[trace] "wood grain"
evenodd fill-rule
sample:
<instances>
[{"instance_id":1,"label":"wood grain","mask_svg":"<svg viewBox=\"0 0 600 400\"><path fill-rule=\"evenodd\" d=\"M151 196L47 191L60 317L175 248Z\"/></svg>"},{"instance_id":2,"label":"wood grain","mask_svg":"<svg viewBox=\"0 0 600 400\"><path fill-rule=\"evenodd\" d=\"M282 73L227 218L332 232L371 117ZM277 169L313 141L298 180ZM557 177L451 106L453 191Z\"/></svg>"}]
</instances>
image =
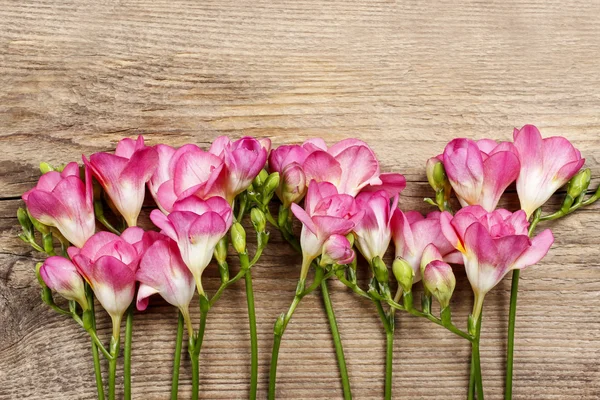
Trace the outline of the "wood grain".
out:
<instances>
[{"instance_id":1,"label":"wood grain","mask_svg":"<svg viewBox=\"0 0 600 400\"><path fill-rule=\"evenodd\" d=\"M18 198L38 180L38 162L63 163L97 151L113 149L118 138L144 134L150 143L206 145L218 135L271 137L275 145L321 135L330 143L348 136L368 140L380 158L384 169L403 172L410 181L400 205L427 211L421 199L431 194L425 182L423 161L439 152L452 137L509 139L513 127L534 122L545 135L565 135L581 149L595 176L600 176L600 70L600 4L596 1L465 1L437 0L428 2L279 0L131 1L0 1L0 359L0 399L89 399L94 397L91 355L86 335L71 322L51 312L41 302L32 267L41 257L16 239ZM600 399L600 260L599 205L549 225L558 239L547 258L523 274L517 323L515 399ZM394 398L401 399L465 399L469 349L464 341L425 321L400 314L395 356ZM306 297L283 338L277 395L283 399L342 398L333 346L319 296ZM202 397L208 399L247 398L250 358L243 284L228 291L210 317L201 362ZM384 335L373 306L332 281L332 296L345 346L355 399L381 399L383 391ZM138 399L168 398L176 313L162 301L154 299L148 311L135 317L133 394ZM260 398L265 398L273 321L292 301L300 261L275 233L254 274L260 347ZM506 328L510 280L506 279L487 297L482 354L488 399L502 399ZM463 273L458 271L458 287L453 302L456 321L465 321L473 297ZM180 398L190 397L189 362L184 360ZM208 272L206 288L213 291L219 282L214 268ZM103 316L98 321L102 338L109 336L109 320ZM514 189L503 204L515 208Z\"/></svg>"}]
</instances>

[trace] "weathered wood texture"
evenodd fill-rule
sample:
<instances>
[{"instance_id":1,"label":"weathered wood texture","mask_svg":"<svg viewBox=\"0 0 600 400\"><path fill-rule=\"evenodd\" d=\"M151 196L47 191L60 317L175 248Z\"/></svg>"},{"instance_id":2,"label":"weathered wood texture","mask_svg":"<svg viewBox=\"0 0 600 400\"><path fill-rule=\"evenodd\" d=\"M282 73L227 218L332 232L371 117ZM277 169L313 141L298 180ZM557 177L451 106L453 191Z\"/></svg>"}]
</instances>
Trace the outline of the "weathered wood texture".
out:
<instances>
[{"instance_id":1,"label":"weathered wood texture","mask_svg":"<svg viewBox=\"0 0 600 400\"><path fill-rule=\"evenodd\" d=\"M40 256L16 239L19 196L37 181L39 161L62 163L96 151L112 149L119 137L145 134L149 143L206 144L220 134L270 136L276 145L321 135L329 142L352 136L367 140L381 158L384 169L404 172L410 181L402 199L401 207L427 210L421 199L430 193L424 181L424 161L442 150L446 142L456 136L510 138L513 126L536 123L545 135L565 135L581 149L595 175L600 176L600 70L600 4L596 1L433 1L429 2L272 0L141 1L0 1L0 399L90 399L95 393L88 339L81 329L43 306L32 268ZM555 229L556 244L543 262L523 273L517 325L515 399L600 399L600 280L599 209L596 205L549 226ZM467 385L469 348L465 342L428 322L400 314L395 351L395 399L464 399ZM278 394L281 399L342 398L332 341L318 294L304 300L284 338L280 360ZM248 397L249 343L243 284L237 284L226 295L210 315L201 362L202 398L228 399ZM384 335L373 305L356 297L337 282L330 284L344 342L355 399L382 399ZM168 397L176 312L157 298L146 313L135 315L133 394L137 399L163 399ZM273 321L292 301L300 261L276 233L254 273L260 341L260 397L265 399ZM484 316L483 363L488 398L501 399L510 278L488 295ZM457 272L459 283L453 303L456 321L464 323L473 299L463 272ZM190 396L189 364L186 358L182 369L181 398ZM213 291L219 282L214 268L208 273L206 287ZM98 323L102 338L108 338L110 323L103 315ZM504 204L516 206L514 192Z\"/></svg>"}]
</instances>

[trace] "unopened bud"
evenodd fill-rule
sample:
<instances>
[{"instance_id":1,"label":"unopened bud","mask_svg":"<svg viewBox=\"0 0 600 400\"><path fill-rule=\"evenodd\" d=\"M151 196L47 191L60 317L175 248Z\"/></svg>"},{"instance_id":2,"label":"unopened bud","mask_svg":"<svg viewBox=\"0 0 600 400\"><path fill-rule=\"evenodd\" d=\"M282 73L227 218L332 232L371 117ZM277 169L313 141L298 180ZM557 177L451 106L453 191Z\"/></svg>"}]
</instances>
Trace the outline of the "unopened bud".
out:
<instances>
[{"instance_id":1,"label":"unopened bud","mask_svg":"<svg viewBox=\"0 0 600 400\"><path fill-rule=\"evenodd\" d=\"M228 240L227 236L224 236L217 244L216 248L215 246L214 256L218 264L220 265L226 262L227 254Z\"/></svg>"},{"instance_id":2,"label":"unopened bud","mask_svg":"<svg viewBox=\"0 0 600 400\"><path fill-rule=\"evenodd\" d=\"M264 169L262 169L258 175L256 177L253 182L254 186L258 188L262 186L264 186L263 185L269 176L268 172Z\"/></svg>"},{"instance_id":3,"label":"unopened bud","mask_svg":"<svg viewBox=\"0 0 600 400\"><path fill-rule=\"evenodd\" d=\"M252 208L251 213L251 221L257 233L258 232L264 232L266 228L266 218L264 212L257 208Z\"/></svg>"},{"instance_id":4,"label":"unopened bud","mask_svg":"<svg viewBox=\"0 0 600 400\"><path fill-rule=\"evenodd\" d=\"M280 181L280 177L278 172L273 172L275 173L270 174L266 180L265 181L263 191L263 195L264 197L268 197L270 198L278 187Z\"/></svg>"},{"instance_id":5,"label":"unopened bud","mask_svg":"<svg viewBox=\"0 0 600 400\"><path fill-rule=\"evenodd\" d=\"M392 268L395 277L402 289L405 293L410 292L412 288L415 273L412 267L405 259L399 257L394 260Z\"/></svg>"},{"instance_id":6,"label":"unopened bud","mask_svg":"<svg viewBox=\"0 0 600 400\"><path fill-rule=\"evenodd\" d=\"M567 186L567 194L574 198L574 199L586 191L590 184L591 178L591 172L589 168L580 170L568 183Z\"/></svg>"},{"instance_id":7,"label":"unopened bud","mask_svg":"<svg viewBox=\"0 0 600 400\"><path fill-rule=\"evenodd\" d=\"M50 228L47 226L43 224L36 219L27 211L28 215L29 218L32 224L35 228L37 230L44 235L48 235L46 234L50 233Z\"/></svg>"},{"instance_id":8,"label":"unopened bud","mask_svg":"<svg viewBox=\"0 0 600 400\"><path fill-rule=\"evenodd\" d=\"M351 263L355 258L355 254L350 243L346 237L341 235L336 234L329 237L323 246L320 264L323 268L329 265L346 265Z\"/></svg>"},{"instance_id":9,"label":"unopened bud","mask_svg":"<svg viewBox=\"0 0 600 400\"><path fill-rule=\"evenodd\" d=\"M234 248L238 253L246 253L246 233L243 227L240 223L237 222L232 225L231 230L231 241Z\"/></svg>"},{"instance_id":10,"label":"unopened bud","mask_svg":"<svg viewBox=\"0 0 600 400\"><path fill-rule=\"evenodd\" d=\"M426 164L426 172L429 183L433 189L437 192L441 192L445 190L449 187L449 181L447 177L443 163L437 158L433 157L428 160Z\"/></svg>"},{"instance_id":11,"label":"unopened bud","mask_svg":"<svg viewBox=\"0 0 600 400\"><path fill-rule=\"evenodd\" d=\"M50 165L51 164L45 162L41 162L39 167L42 174L46 174L48 172L56 170Z\"/></svg>"},{"instance_id":12,"label":"unopened bud","mask_svg":"<svg viewBox=\"0 0 600 400\"><path fill-rule=\"evenodd\" d=\"M380 283L388 283L389 279L389 275L387 267L384 262L383 262L379 256L378 256L373 259L372 264L376 280Z\"/></svg>"},{"instance_id":13,"label":"unopened bud","mask_svg":"<svg viewBox=\"0 0 600 400\"><path fill-rule=\"evenodd\" d=\"M425 267L423 275L423 282L425 287L440 304L441 308L444 309L448 307L451 298L456 285L456 280L450 265L440 260L434 260Z\"/></svg>"},{"instance_id":14,"label":"unopened bud","mask_svg":"<svg viewBox=\"0 0 600 400\"><path fill-rule=\"evenodd\" d=\"M22 227L24 232L28 237L33 235L33 226L31 221L26 210L22 208L19 208L17 212L17 217L19 222Z\"/></svg>"}]
</instances>

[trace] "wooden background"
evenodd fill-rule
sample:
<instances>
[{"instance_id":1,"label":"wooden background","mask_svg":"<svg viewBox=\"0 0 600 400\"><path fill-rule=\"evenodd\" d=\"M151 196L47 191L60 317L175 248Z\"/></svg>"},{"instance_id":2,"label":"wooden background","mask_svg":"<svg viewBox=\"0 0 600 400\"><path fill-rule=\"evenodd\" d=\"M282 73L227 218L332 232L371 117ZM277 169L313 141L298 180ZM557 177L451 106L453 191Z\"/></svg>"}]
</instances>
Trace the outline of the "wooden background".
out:
<instances>
[{"instance_id":1,"label":"wooden background","mask_svg":"<svg viewBox=\"0 0 600 400\"><path fill-rule=\"evenodd\" d=\"M530 0L526 1L315 1L311 0L97 1L72 0L54 1L0 0L0 399L92 399L95 394L88 338L73 322L55 314L42 304L32 268L41 257L15 238L19 231L15 217L21 194L37 182L39 162L64 163L93 152L113 149L118 138L144 134L150 143L207 145L216 135L271 137L275 146L321 135L330 143L354 136L368 141L380 157L384 170L403 172L410 181L401 201L401 207L428 210L421 198L432 194L425 183L424 162L454 137L510 139L513 127L533 122L547 135L565 135L582 150L595 176L600 176L600 3L596 1ZM523 274L517 323L515 399L600 399L600 286L599 205L594 206L553 224L557 242L546 258ZM465 399L469 349L464 341L423 320L400 314L395 349L394 397L398 399ZM336 361L319 294L304 300L284 337L280 360L278 394L281 399L342 398ZM210 316L201 361L201 391L204 399L247 398L249 363L248 327L242 283L229 290ZM331 286L356 399L380 399L383 395L384 335L374 307L335 282ZM133 360L133 392L136 399L163 399L168 397L176 312L156 298L147 312L136 315ZM260 397L265 399L273 321L290 304L301 262L274 231L272 242L254 273L260 338ZM503 372L510 278L488 295L485 311L482 355L488 399L502 398ZM458 270L458 287L453 302L457 324L463 326L473 298L463 272ZM189 398L189 362L182 369L181 398ZM209 291L219 284L214 267L205 279ZM109 337L109 322L103 315L99 322L101 337ZM514 188L503 204L515 208Z\"/></svg>"}]
</instances>

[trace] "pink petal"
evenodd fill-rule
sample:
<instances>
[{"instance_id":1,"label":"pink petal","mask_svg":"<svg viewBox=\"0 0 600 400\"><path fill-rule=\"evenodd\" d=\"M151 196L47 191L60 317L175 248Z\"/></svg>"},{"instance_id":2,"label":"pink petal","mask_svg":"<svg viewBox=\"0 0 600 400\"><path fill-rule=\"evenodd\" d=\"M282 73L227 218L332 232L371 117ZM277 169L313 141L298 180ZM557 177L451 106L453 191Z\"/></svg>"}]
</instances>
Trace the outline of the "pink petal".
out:
<instances>
[{"instance_id":1,"label":"pink petal","mask_svg":"<svg viewBox=\"0 0 600 400\"><path fill-rule=\"evenodd\" d=\"M310 232L316 236L318 232L317 226L315 225L310 217L303 208L298 205L294 203L291 206L291 211L296 217Z\"/></svg>"},{"instance_id":2,"label":"pink petal","mask_svg":"<svg viewBox=\"0 0 600 400\"><path fill-rule=\"evenodd\" d=\"M149 303L149 297L153 295L158 293L159 291L150 286L142 283L140 283L137 294L136 307L138 311L145 311Z\"/></svg>"},{"instance_id":3,"label":"pink petal","mask_svg":"<svg viewBox=\"0 0 600 400\"><path fill-rule=\"evenodd\" d=\"M355 225L355 223L351 221L346 219L333 216L322 216L318 215L312 217L312 221L316 226L318 231L323 238L326 238L334 234L346 235L351 232Z\"/></svg>"},{"instance_id":4,"label":"pink petal","mask_svg":"<svg viewBox=\"0 0 600 400\"><path fill-rule=\"evenodd\" d=\"M196 237L201 237L205 236L218 237L219 239L227 233L228 228L225 222L221 216L215 212L208 212L202 215L201 215L195 219L189 229L189 237L193 244Z\"/></svg>"},{"instance_id":5,"label":"pink petal","mask_svg":"<svg viewBox=\"0 0 600 400\"><path fill-rule=\"evenodd\" d=\"M150 219L157 227L161 229L164 234L168 236L173 240L177 240L178 238L177 234L170 220L159 210L153 210L150 214Z\"/></svg>"},{"instance_id":6,"label":"pink petal","mask_svg":"<svg viewBox=\"0 0 600 400\"><path fill-rule=\"evenodd\" d=\"M399 209L395 209L392 217L391 226L392 234L394 241L396 256L404 256L407 251L413 251L415 248L415 243L410 224L404 213Z\"/></svg>"},{"instance_id":7,"label":"pink petal","mask_svg":"<svg viewBox=\"0 0 600 400\"><path fill-rule=\"evenodd\" d=\"M325 151L327 151L327 146L325 142L322 138L313 138L315 139L310 139L304 142L302 146L304 148L310 153L311 152L320 150Z\"/></svg>"},{"instance_id":8,"label":"pink petal","mask_svg":"<svg viewBox=\"0 0 600 400\"><path fill-rule=\"evenodd\" d=\"M213 141L210 147L209 152L214 155L222 158L224 153L225 149L230 147L231 145L231 140L226 136L220 136Z\"/></svg>"},{"instance_id":9,"label":"pink petal","mask_svg":"<svg viewBox=\"0 0 600 400\"><path fill-rule=\"evenodd\" d=\"M341 167L334 157L323 151L316 151L307 156L304 162L303 166L307 181L310 182L314 180L317 182L328 182L335 185L339 184L342 173Z\"/></svg>"},{"instance_id":10,"label":"pink petal","mask_svg":"<svg viewBox=\"0 0 600 400\"><path fill-rule=\"evenodd\" d=\"M131 158L135 151L143 149L145 147L144 140L143 136L139 135L135 141L129 138L125 138L120 141L116 146L115 155L126 158Z\"/></svg>"},{"instance_id":11,"label":"pink petal","mask_svg":"<svg viewBox=\"0 0 600 400\"><path fill-rule=\"evenodd\" d=\"M375 157L374 153L371 149L366 142L356 139L352 138L348 138L340 141L335 144L328 149L328 153L337 158L338 155L347 149L353 147L361 147L365 148Z\"/></svg>"},{"instance_id":12,"label":"pink petal","mask_svg":"<svg viewBox=\"0 0 600 400\"><path fill-rule=\"evenodd\" d=\"M521 269L535 264L541 260L548 252L554 241L553 233L547 228L531 240L531 246L524 252L519 257L512 266L513 269Z\"/></svg>"},{"instance_id":13,"label":"pink petal","mask_svg":"<svg viewBox=\"0 0 600 400\"><path fill-rule=\"evenodd\" d=\"M464 241L464 246L468 254L475 257L478 261L479 265L481 264L494 266L498 265L500 255L497 246L485 228L481 223L477 222L469 226L465 232Z\"/></svg>"},{"instance_id":14,"label":"pink petal","mask_svg":"<svg viewBox=\"0 0 600 400\"><path fill-rule=\"evenodd\" d=\"M333 196L338 194L336 187L332 183L328 182L323 182L309 181L308 189L305 200L305 208L310 216L313 214L315 209L321 200L327 197Z\"/></svg>"},{"instance_id":15,"label":"pink petal","mask_svg":"<svg viewBox=\"0 0 600 400\"><path fill-rule=\"evenodd\" d=\"M489 213L495 209L501 196L508 186L517 179L519 175L520 167L519 159L513 152L507 151L495 153L487 158L484 163L484 167L483 198L481 204Z\"/></svg>"},{"instance_id":16,"label":"pink petal","mask_svg":"<svg viewBox=\"0 0 600 400\"><path fill-rule=\"evenodd\" d=\"M379 175L379 179L380 179L382 183L377 185L370 185L363 188L361 192L369 192L374 191L383 190L391 197L398 194L402 192L406 186L406 180L404 176L400 174L394 173L384 173Z\"/></svg>"},{"instance_id":17,"label":"pink petal","mask_svg":"<svg viewBox=\"0 0 600 400\"><path fill-rule=\"evenodd\" d=\"M373 153L369 148L361 146L354 146L345 149L335 156L335 160L338 162L341 169L341 175L338 188L339 192L349 194L354 196L363 188L371 183L378 185L382 183L379 178L379 164Z\"/></svg>"}]
</instances>

